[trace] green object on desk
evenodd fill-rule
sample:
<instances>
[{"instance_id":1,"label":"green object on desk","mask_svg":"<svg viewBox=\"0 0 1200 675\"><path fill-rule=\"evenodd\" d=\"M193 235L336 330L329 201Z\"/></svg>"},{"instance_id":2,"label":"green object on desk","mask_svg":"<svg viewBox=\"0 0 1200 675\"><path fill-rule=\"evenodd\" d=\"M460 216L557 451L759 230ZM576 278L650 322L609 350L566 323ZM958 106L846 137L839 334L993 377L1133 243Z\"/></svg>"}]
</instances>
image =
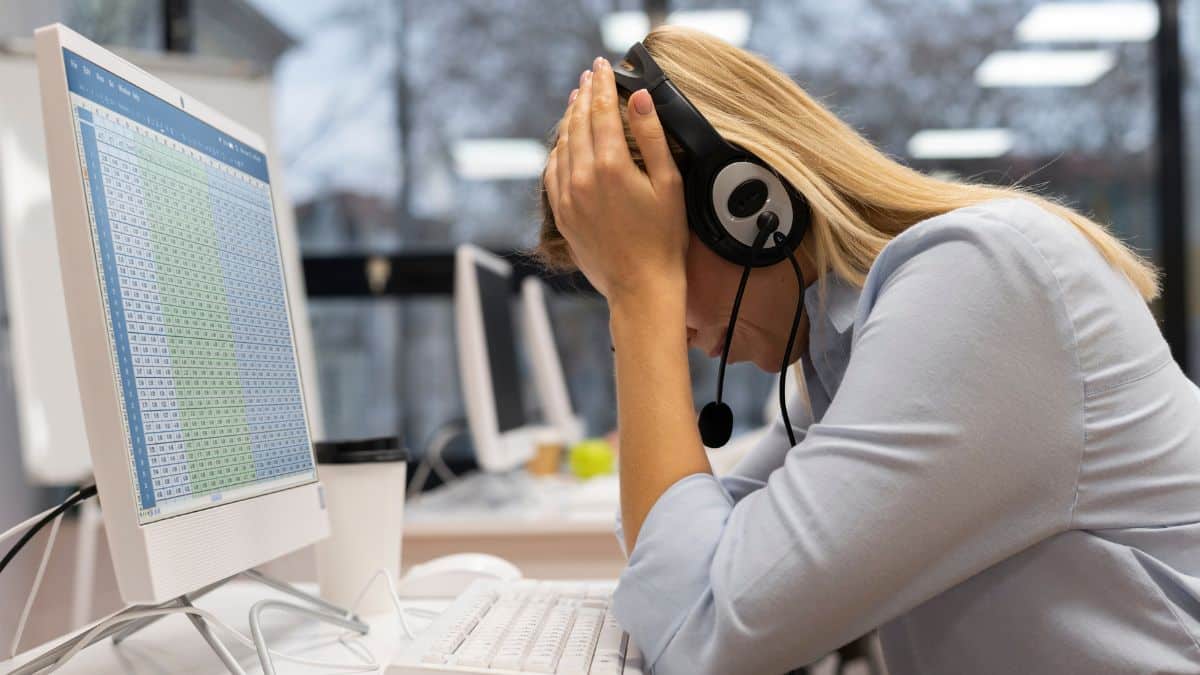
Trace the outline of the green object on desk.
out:
<instances>
[{"instance_id":1,"label":"green object on desk","mask_svg":"<svg viewBox=\"0 0 1200 675\"><path fill-rule=\"evenodd\" d=\"M569 467L572 474L578 478L585 479L613 473L615 466L615 454L611 446L605 439L589 439L580 442L571 447L569 451Z\"/></svg>"}]
</instances>

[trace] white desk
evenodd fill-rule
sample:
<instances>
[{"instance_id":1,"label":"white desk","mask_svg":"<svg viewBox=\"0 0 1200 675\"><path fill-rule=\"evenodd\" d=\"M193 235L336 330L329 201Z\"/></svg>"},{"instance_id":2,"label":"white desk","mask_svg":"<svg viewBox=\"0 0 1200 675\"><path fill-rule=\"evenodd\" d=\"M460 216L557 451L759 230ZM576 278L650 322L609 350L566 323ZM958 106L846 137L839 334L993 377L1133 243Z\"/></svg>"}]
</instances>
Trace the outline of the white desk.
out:
<instances>
[{"instance_id":1,"label":"white desk","mask_svg":"<svg viewBox=\"0 0 1200 675\"><path fill-rule=\"evenodd\" d=\"M580 483L565 479L536 479L520 473L507 476L491 476L476 474L409 502L406 508L403 541L404 567L440 556L465 551L486 552L512 561L530 578L557 579L616 578L626 562L614 535L614 525L619 503L619 492L615 475Z\"/></svg>"},{"instance_id":2,"label":"white desk","mask_svg":"<svg viewBox=\"0 0 1200 675\"><path fill-rule=\"evenodd\" d=\"M107 639L86 649L56 672L68 675L229 675L227 670L185 616L168 616L117 646ZM274 650L309 659L341 663L355 663L358 658L337 641L341 629L281 613L271 613L264 616L264 629L268 645ZM253 582L235 581L195 602L249 636L248 611L255 602L269 598L291 600L287 596ZM394 613L364 617L371 627L370 635L357 640L372 652L379 663L385 666L403 638ZM262 672L255 650L235 641L222 630L213 629L249 675ZM27 651L10 661L0 661L0 673L7 673L51 647L53 643ZM288 674L310 674L329 672L275 659L276 671ZM441 610L450 605L448 600L414 600L404 602L405 606ZM813 675L832 675L836 670L836 660L831 657L815 666ZM410 615L406 619L410 628L418 633L430 622ZM854 675L871 675L867 664L856 663L845 671ZM304 591L315 591L314 584L298 584ZM872 641L872 648L879 663L878 642Z\"/></svg>"},{"instance_id":3,"label":"white desk","mask_svg":"<svg viewBox=\"0 0 1200 675\"><path fill-rule=\"evenodd\" d=\"M205 674L227 675L228 671L185 616L167 616L117 646L108 639L85 649L60 669L57 673L101 675L110 673L126 675ZM337 641L341 629L280 612L266 612L263 617L264 633L272 650L309 659L351 664L361 660ZM301 603L260 584L238 579L195 602L249 636L248 612L255 602L269 598ZM371 625L371 633L360 640L385 666L402 638L394 613L363 618ZM248 673L262 673L256 652L236 641L224 631L214 627L214 632ZM20 655L14 660L0 662L0 673L6 673L37 656L52 645L45 645ZM275 659L275 668L281 673L309 673L328 672ZM440 610L447 606L449 601L410 601L408 606ZM429 622L409 615L406 620L414 632L424 628ZM305 591L315 591L315 584L299 584Z\"/></svg>"},{"instance_id":4,"label":"white desk","mask_svg":"<svg viewBox=\"0 0 1200 675\"><path fill-rule=\"evenodd\" d=\"M533 479L519 472L504 477L475 474L410 503L406 511L403 541L403 563L406 568L440 556L467 551L483 552L499 556L516 564L529 578L550 579L618 578L626 562L613 531L619 507L619 490L616 476L601 477L580 483L564 479ZM726 473L765 435L765 429L758 429L735 437L724 449L709 452L710 461L717 476Z\"/></svg>"}]
</instances>

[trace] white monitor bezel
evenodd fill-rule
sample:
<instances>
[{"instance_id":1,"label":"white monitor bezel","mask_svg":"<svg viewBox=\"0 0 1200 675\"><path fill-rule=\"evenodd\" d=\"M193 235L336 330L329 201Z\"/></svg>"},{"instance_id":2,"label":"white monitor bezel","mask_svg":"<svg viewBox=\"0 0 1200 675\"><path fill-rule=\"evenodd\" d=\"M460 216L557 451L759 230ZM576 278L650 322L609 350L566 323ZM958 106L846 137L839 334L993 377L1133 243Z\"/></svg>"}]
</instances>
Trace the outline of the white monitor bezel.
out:
<instances>
[{"instance_id":1,"label":"white monitor bezel","mask_svg":"<svg viewBox=\"0 0 1200 675\"><path fill-rule=\"evenodd\" d=\"M484 471L501 472L519 468L534 455L536 442L558 432L550 426L527 424L501 433L494 399L492 375L487 348L486 328L484 324L477 266L482 266L508 278L512 275L512 266L500 257L471 244L463 244L456 247L454 296L456 335L458 344L460 381L477 462Z\"/></svg>"},{"instance_id":2,"label":"white monitor bezel","mask_svg":"<svg viewBox=\"0 0 1200 675\"><path fill-rule=\"evenodd\" d=\"M57 23L35 31L35 47L45 128L54 217L68 317L88 441L120 593L127 603L155 603L177 597L323 539L330 532L319 480L141 525L128 458L128 442L109 341L96 338L108 334L104 304L93 248L90 218L76 143L63 51L64 47L268 156L262 138L194 99ZM272 186L272 202L275 207L280 197ZM303 413L311 434L307 404ZM291 306L287 301L288 322L292 325Z\"/></svg>"},{"instance_id":3,"label":"white monitor bezel","mask_svg":"<svg viewBox=\"0 0 1200 675\"><path fill-rule=\"evenodd\" d=\"M538 277L530 276L521 281L521 311L524 329L523 335L527 353L534 375L534 382L546 422L558 430L565 442L569 445L582 440L584 433L582 421L573 411L568 389L548 312L546 286Z\"/></svg>"}]
</instances>

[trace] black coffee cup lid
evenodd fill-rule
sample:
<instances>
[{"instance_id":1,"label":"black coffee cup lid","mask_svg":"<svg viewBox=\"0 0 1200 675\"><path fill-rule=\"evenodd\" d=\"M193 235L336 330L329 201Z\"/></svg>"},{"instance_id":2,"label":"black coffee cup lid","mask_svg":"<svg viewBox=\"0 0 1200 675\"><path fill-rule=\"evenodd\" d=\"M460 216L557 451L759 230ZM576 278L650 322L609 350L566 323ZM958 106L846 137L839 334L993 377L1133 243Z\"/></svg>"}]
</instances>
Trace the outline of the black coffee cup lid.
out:
<instances>
[{"instance_id":1,"label":"black coffee cup lid","mask_svg":"<svg viewBox=\"0 0 1200 675\"><path fill-rule=\"evenodd\" d=\"M347 464L381 462L405 461L409 459L408 452L402 445L398 436L387 436L373 438L333 441L320 441L313 444L318 464Z\"/></svg>"}]
</instances>

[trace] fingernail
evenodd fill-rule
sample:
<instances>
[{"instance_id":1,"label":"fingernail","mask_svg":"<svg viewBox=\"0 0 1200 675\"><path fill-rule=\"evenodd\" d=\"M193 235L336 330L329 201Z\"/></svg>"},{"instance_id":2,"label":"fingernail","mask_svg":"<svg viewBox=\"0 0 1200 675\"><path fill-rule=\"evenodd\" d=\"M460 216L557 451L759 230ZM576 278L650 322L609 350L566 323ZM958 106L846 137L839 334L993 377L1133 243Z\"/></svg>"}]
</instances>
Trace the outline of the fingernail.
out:
<instances>
[{"instance_id":1,"label":"fingernail","mask_svg":"<svg viewBox=\"0 0 1200 675\"><path fill-rule=\"evenodd\" d=\"M578 89L573 89L569 96L568 103L571 103L577 98L579 91Z\"/></svg>"},{"instance_id":2,"label":"fingernail","mask_svg":"<svg viewBox=\"0 0 1200 675\"><path fill-rule=\"evenodd\" d=\"M586 70L581 73L579 81L581 87L587 80L590 75L590 70Z\"/></svg>"},{"instance_id":3,"label":"fingernail","mask_svg":"<svg viewBox=\"0 0 1200 675\"><path fill-rule=\"evenodd\" d=\"M597 57L594 61L593 66L593 70L599 70L607 66L608 64L607 60L602 57Z\"/></svg>"},{"instance_id":4,"label":"fingernail","mask_svg":"<svg viewBox=\"0 0 1200 675\"><path fill-rule=\"evenodd\" d=\"M637 113L644 115L651 113L653 110L653 102L647 90L642 89L633 96L634 107Z\"/></svg>"},{"instance_id":5,"label":"fingernail","mask_svg":"<svg viewBox=\"0 0 1200 675\"><path fill-rule=\"evenodd\" d=\"M583 78L583 85L587 85L591 82L592 78L592 71L585 71Z\"/></svg>"}]
</instances>

